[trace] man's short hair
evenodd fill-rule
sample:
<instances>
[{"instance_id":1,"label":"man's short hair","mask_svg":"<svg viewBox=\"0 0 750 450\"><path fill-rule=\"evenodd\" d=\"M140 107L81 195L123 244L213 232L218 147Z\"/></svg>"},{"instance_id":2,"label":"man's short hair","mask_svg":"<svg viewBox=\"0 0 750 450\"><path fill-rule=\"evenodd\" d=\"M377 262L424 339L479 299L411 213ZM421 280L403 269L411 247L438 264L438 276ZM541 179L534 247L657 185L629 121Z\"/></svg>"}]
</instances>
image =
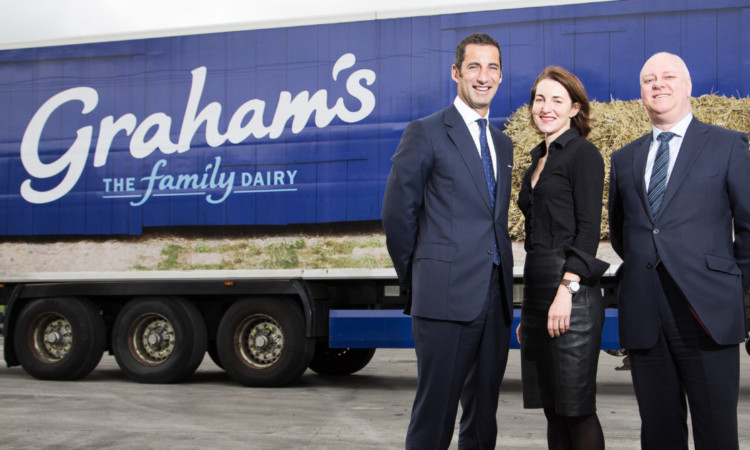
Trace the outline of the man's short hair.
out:
<instances>
[{"instance_id":1,"label":"man's short hair","mask_svg":"<svg viewBox=\"0 0 750 450\"><path fill-rule=\"evenodd\" d=\"M465 52L466 46L470 44L483 45L490 45L495 47L498 51L500 65L500 69L502 72L502 57L500 48L498 42L487 34L479 33L475 33L466 37L456 46L455 59L454 63L460 73L462 64L465 57Z\"/></svg>"}]
</instances>

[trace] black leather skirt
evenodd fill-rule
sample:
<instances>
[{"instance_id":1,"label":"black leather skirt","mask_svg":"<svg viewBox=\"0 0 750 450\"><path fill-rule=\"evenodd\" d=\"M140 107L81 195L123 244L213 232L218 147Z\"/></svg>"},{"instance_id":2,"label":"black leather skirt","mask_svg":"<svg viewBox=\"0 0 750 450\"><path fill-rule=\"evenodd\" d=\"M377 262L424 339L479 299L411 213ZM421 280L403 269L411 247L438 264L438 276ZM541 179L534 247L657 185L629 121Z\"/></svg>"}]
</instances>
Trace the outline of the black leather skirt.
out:
<instances>
[{"instance_id":1,"label":"black leather skirt","mask_svg":"<svg viewBox=\"0 0 750 450\"><path fill-rule=\"evenodd\" d=\"M548 311L558 289L565 260L563 251L536 250L526 254L524 273L524 291L521 320L521 349L523 400L525 408L549 408L564 416L580 416L596 412L596 379L598 359L600 351L602 326L604 321L604 305L600 285L582 286L580 291L573 296L570 329L560 337L550 338L547 329Z\"/></svg>"}]
</instances>

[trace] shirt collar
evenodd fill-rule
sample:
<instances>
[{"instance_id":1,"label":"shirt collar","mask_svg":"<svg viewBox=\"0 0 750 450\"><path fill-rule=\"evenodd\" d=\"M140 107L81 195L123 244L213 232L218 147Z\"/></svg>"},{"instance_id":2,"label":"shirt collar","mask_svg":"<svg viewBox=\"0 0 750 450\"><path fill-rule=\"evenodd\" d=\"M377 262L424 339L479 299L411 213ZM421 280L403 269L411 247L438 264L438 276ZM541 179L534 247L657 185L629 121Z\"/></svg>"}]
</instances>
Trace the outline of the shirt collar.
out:
<instances>
[{"instance_id":1,"label":"shirt collar","mask_svg":"<svg viewBox=\"0 0 750 450\"><path fill-rule=\"evenodd\" d=\"M579 133L577 129L571 127L560 135L552 144L556 144L563 148L567 145L570 141L579 136Z\"/></svg>"},{"instance_id":2,"label":"shirt collar","mask_svg":"<svg viewBox=\"0 0 750 450\"><path fill-rule=\"evenodd\" d=\"M464 121L467 125L481 118L482 118L477 112L472 109L457 96L456 97L453 103ZM489 118L489 108L487 114L484 118Z\"/></svg>"},{"instance_id":3,"label":"shirt collar","mask_svg":"<svg viewBox=\"0 0 750 450\"><path fill-rule=\"evenodd\" d=\"M551 147L556 147L563 148L571 141L580 135L576 128L571 127L560 135L552 142ZM540 154L540 156L543 156L546 149L544 140L532 151L537 150Z\"/></svg>"},{"instance_id":4,"label":"shirt collar","mask_svg":"<svg viewBox=\"0 0 750 450\"><path fill-rule=\"evenodd\" d=\"M678 122L670 131L674 133L680 137L684 137L686 133L688 127L693 118L692 113L688 113L685 117ZM652 135L652 139L655 141L660 133L664 132L655 126L653 126Z\"/></svg>"}]
</instances>

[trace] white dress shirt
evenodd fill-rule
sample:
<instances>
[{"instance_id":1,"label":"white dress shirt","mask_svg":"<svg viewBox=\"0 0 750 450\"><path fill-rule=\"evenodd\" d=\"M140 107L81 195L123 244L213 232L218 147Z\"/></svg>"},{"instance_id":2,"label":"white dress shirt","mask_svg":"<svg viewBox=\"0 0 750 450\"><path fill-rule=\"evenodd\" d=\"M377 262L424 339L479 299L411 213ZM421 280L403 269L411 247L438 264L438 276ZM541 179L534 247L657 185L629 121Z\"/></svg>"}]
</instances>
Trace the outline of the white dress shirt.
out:
<instances>
[{"instance_id":1,"label":"white dress shirt","mask_svg":"<svg viewBox=\"0 0 750 450\"><path fill-rule=\"evenodd\" d=\"M693 117L692 113L690 113L681 120L669 131L676 134L669 142L669 163L666 181L667 185L673 169L684 137L688 127ZM646 189L649 187L652 169L655 161L655 157L659 146L659 142L657 138L663 131L654 126L652 132L652 141L649 150L644 178Z\"/></svg>"},{"instance_id":2,"label":"white dress shirt","mask_svg":"<svg viewBox=\"0 0 750 450\"><path fill-rule=\"evenodd\" d=\"M475 143L480 159L481 161L481 148L479 140L480 133L480 129L479 125L476 121L482 117L467 105L457 96L455 97L454 104L467 126ZM494 143L489 128L489 108L487 114L484 118L487 119L487 139L493 164L493 168L495 179L497 179L497 166Z\"/></svg>"}]
</instances>

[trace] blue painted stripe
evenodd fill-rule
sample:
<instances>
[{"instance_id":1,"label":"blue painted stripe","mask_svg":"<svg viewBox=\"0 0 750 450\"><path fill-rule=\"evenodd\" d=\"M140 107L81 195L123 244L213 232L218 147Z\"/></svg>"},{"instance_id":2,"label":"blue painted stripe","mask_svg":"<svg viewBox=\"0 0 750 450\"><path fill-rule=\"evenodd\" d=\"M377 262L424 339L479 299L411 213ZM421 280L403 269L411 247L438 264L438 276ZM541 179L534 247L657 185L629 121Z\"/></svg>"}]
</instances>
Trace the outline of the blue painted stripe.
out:
<instances>
[{"instance_id":1,"label":"blue painted stripe","mask_svg":"<svg viewBox=\"0 0 750 450\"><path fill-rule=\"evenodd\" d=\"M414 343L411 332L411 317L405 314L400 310L386 309L388 310L331 310L329 314L329 347L334 348L414 348ZM621 350L618 335L617 309L606 309L601 346L601 350ZM511 348L516 349L520 348L515 332L516 328L520 322L521 309L515 309L511 337Z\"/></svg>"}]
</instances>

